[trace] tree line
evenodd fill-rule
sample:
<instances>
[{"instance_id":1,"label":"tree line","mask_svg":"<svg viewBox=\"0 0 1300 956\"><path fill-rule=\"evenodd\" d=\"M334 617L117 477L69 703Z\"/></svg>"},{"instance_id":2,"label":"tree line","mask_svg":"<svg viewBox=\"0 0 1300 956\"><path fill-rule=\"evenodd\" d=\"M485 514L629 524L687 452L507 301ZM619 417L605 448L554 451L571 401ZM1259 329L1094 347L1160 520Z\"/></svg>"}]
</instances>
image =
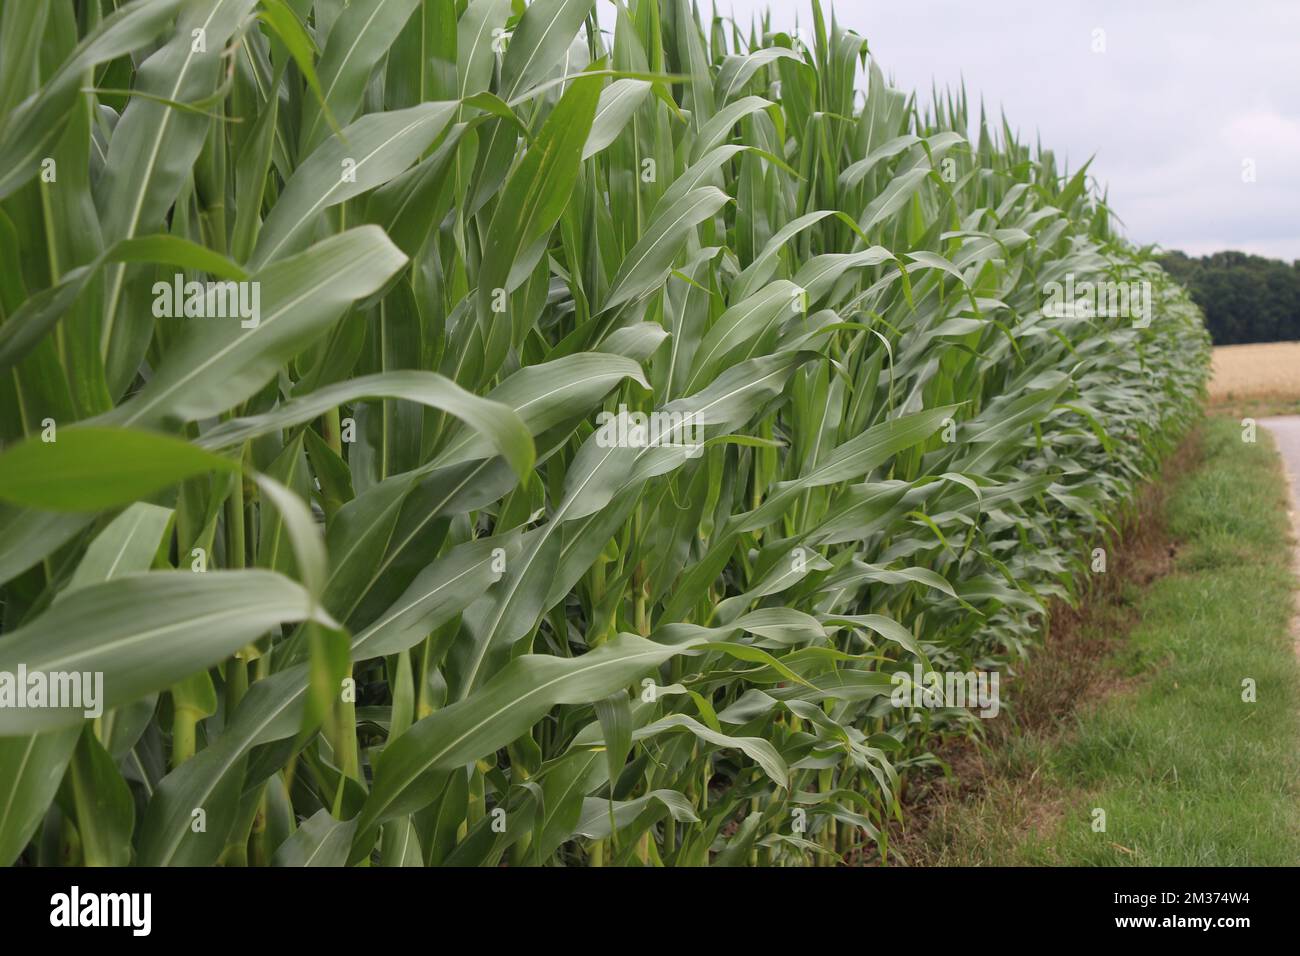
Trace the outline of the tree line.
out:
<instances>
[{"instance_id":1,"label":"tree line","mask_svg":"<svg viewBox=\"0 0 1300 956\"><path fill-rule=\"evenodd\" d=\"M1176 279L1187 288L1204 313L1214 344L1220 345L1243 343L1300 340L1300 259L1292 263L1234 251L1223 251L1196 259L1176 250L1160 256L1161 265Z\"/></svg>"}]
</instances>

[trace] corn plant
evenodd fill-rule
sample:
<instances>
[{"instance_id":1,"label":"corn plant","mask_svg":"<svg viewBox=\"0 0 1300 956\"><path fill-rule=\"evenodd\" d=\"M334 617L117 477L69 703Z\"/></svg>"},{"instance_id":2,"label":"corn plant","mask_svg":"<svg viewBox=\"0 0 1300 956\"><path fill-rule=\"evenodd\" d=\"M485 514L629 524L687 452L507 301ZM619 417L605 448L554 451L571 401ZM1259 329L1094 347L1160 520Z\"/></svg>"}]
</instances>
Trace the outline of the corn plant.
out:
<instances>
[{"instance_id":1,"label":"corn plant","mask_svg":"<svg viewBox=\"0 0 1300 956\"><path fill-rule=\"evenodd\" d=\"M944 735L979 733L969 710L898 705L892 692L920 673L1004 669L1031 650L1053 601L1076 600L1115 519L1196 415L1209 345L1198 312L1149 256L1117 235L1085 166L1071 173L985 115L972 122L964 90L937 95L928 107L890 86L862 39L815 6L808 38L701 16L688 0L618 0L603 31L592 0L56 0L4 4L0 20L0 596L0 862L165 865L789 865L889 859L888 822L900 818L900 781ZM1102 287L1145 290L1141 316L1095 304Z\"/></svg>"}]
</instances>

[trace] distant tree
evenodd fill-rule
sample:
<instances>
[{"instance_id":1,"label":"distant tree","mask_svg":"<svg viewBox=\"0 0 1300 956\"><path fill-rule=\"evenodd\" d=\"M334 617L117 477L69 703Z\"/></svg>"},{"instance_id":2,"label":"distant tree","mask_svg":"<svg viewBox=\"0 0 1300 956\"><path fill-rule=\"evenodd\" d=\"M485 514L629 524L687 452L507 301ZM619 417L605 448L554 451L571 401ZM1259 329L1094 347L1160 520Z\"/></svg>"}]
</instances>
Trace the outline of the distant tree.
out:
<instances>
[{"instance_id":1,"label":"distant tree","mask_svg":"<svg viewBox=\"0 0 1300 956\"><path fill-rule=\"evenodd\" d=\"M1234 251L1223 251L1197 259L1175 249L1159 257L1167 272L1189 289L1194 299L1205 313L1207 325L1215 344L1300 340L1300 259L1291 264L1281 261Z\"/></svg>"}]
</instances>

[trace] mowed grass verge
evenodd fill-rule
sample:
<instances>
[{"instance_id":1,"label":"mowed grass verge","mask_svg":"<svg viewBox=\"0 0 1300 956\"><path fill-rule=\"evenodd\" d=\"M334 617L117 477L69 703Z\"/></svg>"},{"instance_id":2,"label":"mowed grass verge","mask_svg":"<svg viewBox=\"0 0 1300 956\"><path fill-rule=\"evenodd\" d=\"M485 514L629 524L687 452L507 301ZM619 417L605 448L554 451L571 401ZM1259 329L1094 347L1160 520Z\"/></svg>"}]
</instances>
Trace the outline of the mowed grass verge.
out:
<instances>
[{"instance_id":1,"label":"mowed grass verge","mask_svg":"<svg viewBox=\"0 0 1300 956\"><path fill-rule=\"evenodd\" d=\"M1148 583L1115 582L1129 613L1097 613L1078 638L1110 643L1102 665L1111 677L1101 700L1081 701L1056 718L1051 729L1012 733L980 756L982 786L974 792L945 800L930 815L923 834L913 837L912 863L1034 865L1291 865L1300 862L1300 674L1290 629L1294 592L1285 492L1272 441L1262 429L1257 444L1243 444L1237 422L1211 417L1200 432L1198 461L1170 487L1162 510L1166 533L1175 545L1169 572ZM1254 681L1256 702L1243 702L1243 680ZM1028 667L1051 667L1052 647ZM1093 829L1096 809L1105 811L1105 832Z\"/></svg>"}]
</instances>

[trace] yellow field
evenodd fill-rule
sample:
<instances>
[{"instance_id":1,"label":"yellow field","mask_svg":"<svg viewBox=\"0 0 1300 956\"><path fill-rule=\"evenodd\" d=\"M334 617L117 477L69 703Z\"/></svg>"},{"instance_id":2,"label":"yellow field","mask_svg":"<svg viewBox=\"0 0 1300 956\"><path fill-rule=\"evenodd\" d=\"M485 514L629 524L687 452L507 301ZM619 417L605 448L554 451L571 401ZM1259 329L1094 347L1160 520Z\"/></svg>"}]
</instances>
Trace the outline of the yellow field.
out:
<instances>
[{"instance_id":1,"label":"yellow field","mask_svg":"<svg viewBox=\"0 0 1300 956\"><path fill-rule=\"evenodd\" d=\"M1221 346L1213 348L1212 375L1209 390L1211 403L1230 404L1247 403L1251 405L1279 406L1281 411L1300 403L1300 342L1271 343Z\"/></svg>"}]
</instances>

